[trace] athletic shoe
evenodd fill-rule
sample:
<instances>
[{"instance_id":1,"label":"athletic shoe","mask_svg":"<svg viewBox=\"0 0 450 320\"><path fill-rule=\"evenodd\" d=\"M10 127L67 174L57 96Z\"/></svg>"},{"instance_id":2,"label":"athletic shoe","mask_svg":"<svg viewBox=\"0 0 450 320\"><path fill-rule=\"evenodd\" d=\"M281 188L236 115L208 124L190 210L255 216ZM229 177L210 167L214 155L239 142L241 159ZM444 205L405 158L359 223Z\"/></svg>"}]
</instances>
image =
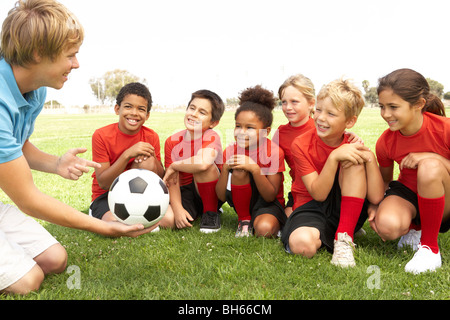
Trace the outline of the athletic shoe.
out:
<instances>
[{"instance_id":1,"label":"athletic shoe","mask_svg":"<svg viewBox=\"0 0 450 320\"><path fill-rule=\"evenodd\" d=\"M345 232L343 233L337 233L337 240L334 240L334 249L333 256L331 262L334 265L344 267L353 267L356 265L354 259L353 252L355 245L353 242L351 237Z\"/></svg>"},{"instance_id":2,"label":"athletic shoe","mask_svg":"<svg viewBox=\"0 0 450 320\"><path fill-rule=\"evenodd\" d=\"M200 232L207 233L213 233L218 231L221 229L220 214L217 212L208 211L204 213L203 213L200 225Z\"/></svg>"},{"instance_id":3,"label":"athletic shoe","mask_svg":"<svg viewBox=\"0 0 450 320\"><path fill-rule=\"evenodd\" d=\"M418 249L413 258L407 263L405 267L405 271L410 273L417 274L428 271L435 271L436 269L441 267L441 258L440 251L434 254L428 246L419 244Z\"/></svg>"},{"instance_id":4,"label":"athletic shoe","mask_svg":"<svg viewBox=\"0 0 450 320\"><path fill-rule=\"evenodd\" d=\"M239 221L238 227L236 233L235 232L235 237L249 237L251 234L250 221L248 220L241 220L243 221Z\"/></svg>"},{"instance_id":5,"label":"athletic shoe","mask_svg":"<svg viewBox=\"0 0 450 320\"><path fill-rule=\"evenodd\" d=\"M408 233L401 237L398 243L398 249L402 249L407 246L411 247L413 251L417 251L420 244L421 234L421 230L417 231L413 229L411 229Z\"/></svg>"}]
</instances>

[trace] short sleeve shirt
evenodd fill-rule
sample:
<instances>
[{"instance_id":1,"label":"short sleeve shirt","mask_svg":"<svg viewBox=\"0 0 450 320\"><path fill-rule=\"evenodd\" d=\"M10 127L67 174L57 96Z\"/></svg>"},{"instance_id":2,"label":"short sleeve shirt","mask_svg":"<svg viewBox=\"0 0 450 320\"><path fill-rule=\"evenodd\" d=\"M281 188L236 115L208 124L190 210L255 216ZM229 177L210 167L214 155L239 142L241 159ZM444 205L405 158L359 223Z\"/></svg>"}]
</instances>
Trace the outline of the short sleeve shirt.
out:
<instances>
[{"instance_id":1,"label":"short sleeve shirt","mask_svg":"<svg viewBox=\"0 0 450 320\"><path fill-rule=\"evenodd\" d=\"M335 147L331 147L325 144L319 137L316 130L312 130L296 138L292 144L292 153L294 157L295 165L295 176L298 178L294 181L291 192L292 192L294 199L294 209L312 200L313 200L303 182L301 177L314 172L320 174L330 153L343 144L348 142L348 136L344 134L343 140L339 146Z\"/></svg>"},{"instance_id":2,"label":"short sleeve shirt","mask_svg":"<svg viewBox=\"0 0 450 320\"><path fill-rule=\"evenodd\" d=\"M378 162L381 167L390 167L395 162L400 164L403 158L410 153L417 152L430 152L438 154L450 160L450 118L440 116L426 112L423 115L423 123L421 129L415 134L408 136L404 136L398 131L392 131L388 129L381 135L376 144L376 153ZM404 168L399 174L398 181L402 183L413 191L417 193L417 169Z\"/></svg>"},{"instance_id":3,"label":"short sleeve shirt","mask_svg":"<svg viewBox=\"0 0 450 320\"><path fill-rule=\"evenodd\" d=\"M158 134L153 130L145 126L142 126L140 131L133 135L127 135L119 130L118 123L114 123L98 129L97 128L92 137L92 147L93 161L100 163L104 163L109 162L111 165L114 164L124 151L140 141L146 142L150 144L154 147L156 160L161 161L160 146L160 142ZM93 179L92 190L92 200L95 200L97 197L106 192L106 190L100 188L94 171L92 175ZM134 158L131 158L125 170L130 169Z\"/></svg>"},{"instance_id":4,"label":"short sleeve shirt","mask_svg":"<svg viewBox=\"0 0 450 320\"><path fill-rule=\"evenodd\" d=\"M187 130L183 130L173 135L166 139L164 152L165 158L165 168L168 168L173 162L187 159L194 156L202 149L209 148L217 151L217 155L215 161L216 166L220 169L222 168L222 147L219 135L213 129L208 129L203 134L201 138L193 140L186 140L185 137L187 133ZM192 174L184 172L179 172L180 185L182 186L190 184L193 178Z\"/></svg>"},{"instance_id":5,"label":"short sleeve shirt","mask_svg":"<svg viewBox=\"0 0 450 320\"><path fill-rule=\"evenodd\" d=\"M10 65L4 59L0 59L0 163L4 163L18 158L23 155L22 150L24 144L33 132L36 119L39 114L42 110L45 100L47 91L45 87L40 88L22 95L19 89Z\"/></svg>"}]
</instances>

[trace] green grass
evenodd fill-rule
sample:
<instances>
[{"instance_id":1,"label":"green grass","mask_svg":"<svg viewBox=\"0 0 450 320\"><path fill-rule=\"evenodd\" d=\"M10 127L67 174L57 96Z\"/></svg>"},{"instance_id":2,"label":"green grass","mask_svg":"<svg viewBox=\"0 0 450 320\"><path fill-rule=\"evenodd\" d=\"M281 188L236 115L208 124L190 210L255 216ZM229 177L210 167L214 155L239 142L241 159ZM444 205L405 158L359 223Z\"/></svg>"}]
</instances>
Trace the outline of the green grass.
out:
<instances>
[{"instance_id":1,"label":"green grass","mask_svg":"<svg viewBox=\"0 0 450 320\"><path fill-rule=\"evenodd\" d=\"M439 241L444 265L438 272L415 275L403 272L404 267L414 254L410 251L397 250L396 241L382 242L366 223L367 236L356 239L356 254L357 266L349 270L341 269L330 264L331 255L323 249L312 260L285 253L279 239L249 238L237 239L233 236L237 225L237 216L228 206L224 204L224 213L222 217L222 230L215 234L206 235L199 232L198 222L189 230L162 230L158 233L145 235L135 239L127 238L110 239L88 232L65 228L41 222L61 243L67 250L69 257L68 266L75 266L81 276L79 289L70 289L74 273L70 272L48 276L39 291L25 296L0 296L2 300L16 299L33 300L113 300L117 299L212 300L296 300L341 299L364 300L395 299L407 300L416 299L450 300L450 233L439 235ZM93 130L118 120L116 115L40 115L31 141L43 151L59 155L73 147L88 147L85 158L91 158L91 137ZM91 192L91 174L84 175L78 182L64 180L57 176L33 172L36 185L44 192L86 213L90 202ZM364 139L365 143L374 151L376 139L386 127L377 109L364 109L357 125L352 130ZM182 128L183 113L152 113L147 124L159 133L162 146L167 136ZM226 138L226 130L233 129L234 117L232 112L226 112L217 130ZM281 111L275 111L274 128L286 122ZM0 194L0 201L11 203L4 194ZM291 179L286 179L287 188Z\"/></svg>"}]
</instances>

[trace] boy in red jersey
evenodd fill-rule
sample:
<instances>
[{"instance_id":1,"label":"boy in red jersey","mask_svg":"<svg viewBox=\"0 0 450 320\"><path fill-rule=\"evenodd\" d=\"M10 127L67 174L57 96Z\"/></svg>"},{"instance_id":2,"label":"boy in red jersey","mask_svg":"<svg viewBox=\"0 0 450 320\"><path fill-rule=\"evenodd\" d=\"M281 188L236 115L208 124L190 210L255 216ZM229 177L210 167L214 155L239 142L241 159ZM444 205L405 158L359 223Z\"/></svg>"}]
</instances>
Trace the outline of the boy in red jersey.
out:
<instances>
[{"instance_id":1,"label":"boy in red jersey","mask_svg":"<svg viewBox=\"0 0 450 320\"><path fill-rule=\"evenodd\" d=\"M90 214L94 217L107 221L112 221L116 220L109 208L107 198L109 189L115 178L125 171L134 168L147 169L163 177L164 171L161 161L159 136L155 131L143 125L149 119L152 102L152 97L147 87L140 83L129 83L121 88L116 99L115 112L119 117L119 121L96 130L92 137L92 149L94 161L101 164L101 168L97 168L93 174L92 193L92 202L90 208ZM159 226L171 227L165 223L171 219L166 216L160 221Z\"/></svg>"},{"instance_id":2,"label":"boy in red jersey","mask_svg":"<svg viewBox=\"0 0 450 320\"><path fill-rule=\"evenodd\" d=\"M400 237L399 248L405 245L411 246L416 252L414 256L405 266L405 271L416 274L428 271L433 271L441 266L441 256L438 244L438 232L448 232L450 225L450 121L445 115L445 109L440 99L431 93L427 80L419 73L410 69L399 69L387 75L379 80L378 91L381 115L390 127L378 139L376 147L377 156L386 189L385 199L381 202L377 210L370 213L369 220L372 228L385 240L393 240ZM394 162L399 164L400 173L397 181L393 180Z\"/></svg>"},{"instance_id":3,"label":"boy in red jersey","mask_svg":"<svg viewBox=\"0 0 450 320\"><path fill-rule=\"evenodd\" d=\"M213 128L218 125L225 108L222 99L215 93L208 90L200 90L193 93L187 107L184 122L186 129L172 135L165 141L165 163L166 173L163 180L168 185L170 196L170 205L168 211L173 211L173 225L179 229L192 226L192 222L201 215L200 231L204 233L216 232L221 229L219 210L222 204L218 200L215 189L222 163L222 147L220 138Z\"/></svg>"},{"instance_id":4,"label":"boy in red jersey","mask_svg":"<svg viewBox=\"0 0 450 320\"><path fill-rule=\"evenodd\" d=\"M343 267L354 266L353 247L353 235L365 222L367 215L367 202L378 204L383 196L383 187L381 177L374 154L361 143L349 143L345 130L353 127L365 103L360 90L346 80L336 80L323 87L318 96L314 119L317 130L311 130L294 140L292 144L292 152L295 162L295 179L292 189L294 200L294 210L287 222L282 235L282 240L287 251L312 258L320 247L324 246L334 254L331 263Z\"/></svg>"}]
</instances>

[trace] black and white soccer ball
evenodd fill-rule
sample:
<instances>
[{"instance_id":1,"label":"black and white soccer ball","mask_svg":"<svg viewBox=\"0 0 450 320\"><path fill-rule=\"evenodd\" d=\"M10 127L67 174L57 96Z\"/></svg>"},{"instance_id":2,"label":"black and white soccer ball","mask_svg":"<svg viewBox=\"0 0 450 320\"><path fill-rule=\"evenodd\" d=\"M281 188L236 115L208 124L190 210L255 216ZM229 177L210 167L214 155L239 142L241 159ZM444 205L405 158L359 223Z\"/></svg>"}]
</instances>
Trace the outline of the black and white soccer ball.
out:
<instances>
[{"instance_id":1,"label":"black and white soccer ball","mask_svg":"<svg viewBox=\"0 0 450 320\"><path fill-rule=\"evenodd\" d=\"M108 194L108 201L109 207L114 216L120 221L128 225L139 224L143 224L146 228L152 226L163 218L167 210L169 203L169 192L167 187L159 176L152 171L141 169L131 169L124 172L113 181Z\"/></svg>"}]
</instances>

